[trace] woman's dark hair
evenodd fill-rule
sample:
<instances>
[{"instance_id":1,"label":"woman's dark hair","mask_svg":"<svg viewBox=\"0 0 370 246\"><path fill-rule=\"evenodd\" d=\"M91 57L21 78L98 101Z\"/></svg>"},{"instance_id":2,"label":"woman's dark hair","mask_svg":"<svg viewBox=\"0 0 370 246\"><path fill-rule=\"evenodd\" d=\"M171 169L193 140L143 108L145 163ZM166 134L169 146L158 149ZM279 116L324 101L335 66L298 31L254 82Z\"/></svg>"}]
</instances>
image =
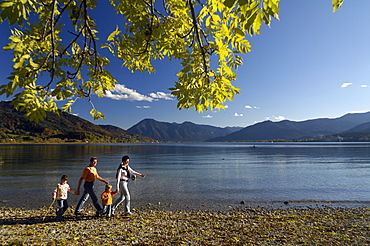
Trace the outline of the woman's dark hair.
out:
<instances>
[{"instance_id":1,"label":"woman's dark hair","mask_svg":"<svg viewBox=\"0 0 370 246\"><path fill-rule=\"evenodd\" d=\"M117 168L116 177L117 180L118 176L118 172L121 171L119 170L123 168L123 164L124 164L126 160L130 159L128 155L124 155L122 158L122 163L120 163L119 167Z\"/></svg>"},{"instance_id":2,"label":"woman's dark hair","mask_svg":"<svg viewBox=\"0 0 370 246\"><path fill-rule=\"evenodd\" d=\"M127 159L130 159L128 155L124 155L122 158L122 162L124 163Z\"/></svg>"}]
</instances>

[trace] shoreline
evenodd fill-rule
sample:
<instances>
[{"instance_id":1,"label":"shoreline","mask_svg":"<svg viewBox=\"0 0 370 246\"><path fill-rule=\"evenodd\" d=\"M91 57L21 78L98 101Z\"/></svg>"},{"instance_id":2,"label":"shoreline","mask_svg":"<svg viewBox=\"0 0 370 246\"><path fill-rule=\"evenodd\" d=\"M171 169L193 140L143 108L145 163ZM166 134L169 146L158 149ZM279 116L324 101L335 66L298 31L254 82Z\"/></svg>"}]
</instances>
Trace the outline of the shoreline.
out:
<instances>
[{"instance_id":1,"label":"shoreline","mask_svg":"<svg viewBox=\"0 0 370 246\"><path fill-rule=\"evenodd\" d=\"M258 201L238 200L230 199L226 200L214 199L185 199L181 200L177 199L148 199L135 197L131 199L131 207L135 208L157 207L163 210L171 211L180 210L190 210L195 209L200 210L204 210L227 211L231 209L242 209L245 207L250 207L272 209L307 208L319 208L328 206L333 207L343 207L347 208L370 207L370 201L337 201L303 200L267 201ZM0 200L0 207L31 209L36 209L50 205L52 201L51 199L33 199L28 195L24 195L22 200L17 197L7 197L7 199ZM71 207L75 206L80 198L80 196L71 196L67 199L70 206ZM92 206L92 202L90 198L86 203L87 206Z\"/></svg>"},{"instance_id":2,"label":"shoreline","mask_svg":"<svg viewBox=\"0 0 370 246\"><path fill-rule=\"evenodd\" d=\"M191 196L171 196L161 195L141 194L133 190L131 200L131 208L138 208L147 207L148 205L161 207L159 208L170 211L179 210L189 210L193 209L227 211L231 208L257 207L286 209L287 208L307 208L331 206L334 207L347 207L351 208L360 207L370 207L370 200L365 201L353 200L316 200L312 199L302 200L262 200L257 199L251 200L246 199L224 198L211 198L208 196L202 197L200 196L188 198ZM50 206L52 201L50 189L22 189L14 188L0 191L0 207L35 209L46 206ZM71 194L67 197L69 206L76 206L81 196ZM87 199L86 205L92 205L91 199ZM114 197L113 202L118 198ZM101 203L100 198L98 203Z\"/></svg>"},{"instance_id":3,"label":"shoreline","mask_svg":"<svg viewBox=\"0 0 370 246\"><path fill-rule=\"evenodd\" d=\"M154 205L143 208L133 208L134 215L129 217L124 216L120 210L113 218L97 218L93 216L94 209L90 206L86 207L92 216L76 218L73 214L73 206L65 214L65 220L61 222L56 222L53 214L55 208L44 207L37 209L27 209L0 207L0 235L1 245L143 245L295 245L299 244L306 245L370 245L370 207L358 207L354 208L325 206L308 208L271 208L255 207L231 208L227 211L203 210L196 209L169 211L165 210L159 205Z\"/></svg>"}]
</instances>

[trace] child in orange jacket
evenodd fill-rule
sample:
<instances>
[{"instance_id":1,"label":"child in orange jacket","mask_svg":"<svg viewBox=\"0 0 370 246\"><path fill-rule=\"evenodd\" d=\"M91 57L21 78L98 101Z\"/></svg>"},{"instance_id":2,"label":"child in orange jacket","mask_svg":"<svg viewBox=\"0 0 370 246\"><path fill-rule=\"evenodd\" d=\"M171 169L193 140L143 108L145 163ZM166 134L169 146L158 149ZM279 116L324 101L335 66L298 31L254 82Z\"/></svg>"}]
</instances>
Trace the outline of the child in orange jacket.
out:
<instances>
[{"instance_id":1,"label":"child in orange jacket","mask_svg":"<svg viewBox=\"0 0 370 246\"><path fill-rule=\"evenodd\" d=\"M103 216L105 213L107 218L111 217L112 211L112 197L116 195L119 192L117 191L113 192L111 191L112 187L112 185L107 184L105 187L105 191L103 192L101 196L103 207Z\"/></svg>"}]
</instances>

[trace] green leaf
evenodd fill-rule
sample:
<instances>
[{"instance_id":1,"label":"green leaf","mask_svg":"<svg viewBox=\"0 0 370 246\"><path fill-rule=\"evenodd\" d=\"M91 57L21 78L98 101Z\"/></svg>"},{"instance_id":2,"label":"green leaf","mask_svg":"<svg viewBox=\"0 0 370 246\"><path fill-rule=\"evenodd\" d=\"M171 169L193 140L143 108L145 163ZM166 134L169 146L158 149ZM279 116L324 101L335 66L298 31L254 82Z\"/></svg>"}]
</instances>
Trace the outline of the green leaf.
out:
<instances>
[{"instance_id":1,"label":"green leaf","mask_svg":"<svg viewBox=\"0 0 370 246\"><path fill-rule=\"evenodd\" d=\"M235 33L236 34L243 37L245 36L243 31L239 28L234 28L233 30Z\"/></svg>"},{"instance_id":2,"label":"green leaf","mask_svg":"<svg viewBox=\"0 0 370 246\"><path fill-rule=\"evenodd\" d=\"M3 1L1 2L0 3L0 9L3 10L8 7L10 7L14 5L14 2L12 1Z\"/></svg>"},{"instance_id":3,"label":"green leaf","mask_svg":"<svg viewBox=\"0 0 370 246\"><path fill-rule=\"evenodd\" d=\"M94 119L94 120L103 119L106 117L100 112L94 109L92 109L91 108L90 113Z\"/></svg>"},{"instance_id":4,"label":"green leaf","mask_svg":"<svg viewBox=\"0 0 370 246\"><path fill-rule=\"evenodd\" d=\"M234 4L236 0L225 0L224 5L229 8L231 8Z\"/></svg>"},{"instance_id":5,"label":"green leaf","mask_svg":"<svg viewBox=\"0 0 370 246\"><path fill-rule=\"evenodd\" d=\"M115 37L121 33L121 30L120 32L117 25L115 32L114 30L108 37L107 40L109 41L113 41Z\"/></svg>"},{"instance_id":6,"label":"green leaf","mask_svg":"<svg viewBox=\"0 0 370 246\"><path fill-rule=\"evenodd\" d=\"M344 1L345 0L332 0L333 12L336 12L338 8L341 8Z\"/></svg>"},{"instance_id":7,"label":"green leaf","mask_svg":"<svg viewBox=\"0 0 370 246\"><path fill-rule=\"evenodd\" d=\"M34 60L31 58L29 60L29 64L31 65L33 69L38 69L39 67L40 66L36 63L32 61Z\"/></svg>"},{"instance_id":8,"label":"green leaf","mask_svg":"<svg viewBox=\"0 0 370 246\"><path fill-rule=\"evenodd\" d=\"M259 31L262 24L262 14L261 13L257 14L257 15L253 23L253 29L254 33L258 34L260 33Z\"/></svg>"}]
</instances>

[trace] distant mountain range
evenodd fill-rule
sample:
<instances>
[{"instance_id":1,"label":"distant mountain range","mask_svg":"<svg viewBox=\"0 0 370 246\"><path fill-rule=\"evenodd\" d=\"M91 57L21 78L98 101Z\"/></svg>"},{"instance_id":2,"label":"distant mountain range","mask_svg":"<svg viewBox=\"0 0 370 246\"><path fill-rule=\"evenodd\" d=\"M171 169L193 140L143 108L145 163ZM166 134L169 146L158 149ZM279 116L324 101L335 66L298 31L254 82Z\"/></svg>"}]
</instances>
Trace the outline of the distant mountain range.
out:
<instances>
[{"instance_id":1,"label":"distant mountain range","mask_svg":"<svg viewBox=\"0 0 370 246\"><path fill-rule=\"evenodd\" d=\"M20 142L24 141L37 142L106 142L112 143L143 142L173 142L208 141L212 142L237 141L355 141L370 141L370 112L347 114L341 117L332 119L325 118L302 121L298 122L286 120L278 122L266 121L246 127L218 127L207 125L199 125L191 122L175 123L160 122L153 119L144 119L127 130L111 125L97 125L73 115L61 112L60 115L48 113L45 121L39 123L31 122L23 117L23 113L15 110L8 102L0 102L0 142L7 142L11 141Z\"/></svg>"},{"instance_id":2,"label":"distant mountain range","mask_svg":"<svg viewBox=\"0 0 370 246\"><path fill-rule=\"evenodd\" d=\"M204 141L208 139L214 138L227 135L242 129L242 127L228 127L222 128L213 126L205 125L199 125L189 122L185 122L181 124L173 123L159 122L153 119L145 119L128 129L129 132L135 133L140 135L149 137L161 141L174 141L178 142L193 141Z\"/></svg>"},{"instance_id":3,"label":"distant mountain range","mask_svg":"<svg viewBox=\"0 0 370 246\"><path fill-rule=\"evenodd\" d=\"M160 141L208 141L212 142L239 141L370 141L370 112L365 113L357 113L347 114L341 117L332 119L326 118L316 119L297 122L286 120L278 122L266 121L243 128L237 127L230 127L222 128L205 125L199 125L189 122L185 122L181 124L161 122L151 119L145 119L127 130L129 131L144 136L150 137Z\"/></svg>"},{"instance_id":4,"label":"distant mountain range","mask_svg":"<svg viewBox=\"0 0 370 246\"><path fill-rule=\"evenodd\" d=\"M325 118L309 120L298 122L286 120L278 122L266 121L244 128L241 130L225 136L210 139L207 141L267 141L290 140L299 140L328 141L340 140L343 141L360 141L360 136L366 138L370 133L370 112L365 113L355 113L347 114L341 117L332 119Z\"/></svg>"}]
</instances>

